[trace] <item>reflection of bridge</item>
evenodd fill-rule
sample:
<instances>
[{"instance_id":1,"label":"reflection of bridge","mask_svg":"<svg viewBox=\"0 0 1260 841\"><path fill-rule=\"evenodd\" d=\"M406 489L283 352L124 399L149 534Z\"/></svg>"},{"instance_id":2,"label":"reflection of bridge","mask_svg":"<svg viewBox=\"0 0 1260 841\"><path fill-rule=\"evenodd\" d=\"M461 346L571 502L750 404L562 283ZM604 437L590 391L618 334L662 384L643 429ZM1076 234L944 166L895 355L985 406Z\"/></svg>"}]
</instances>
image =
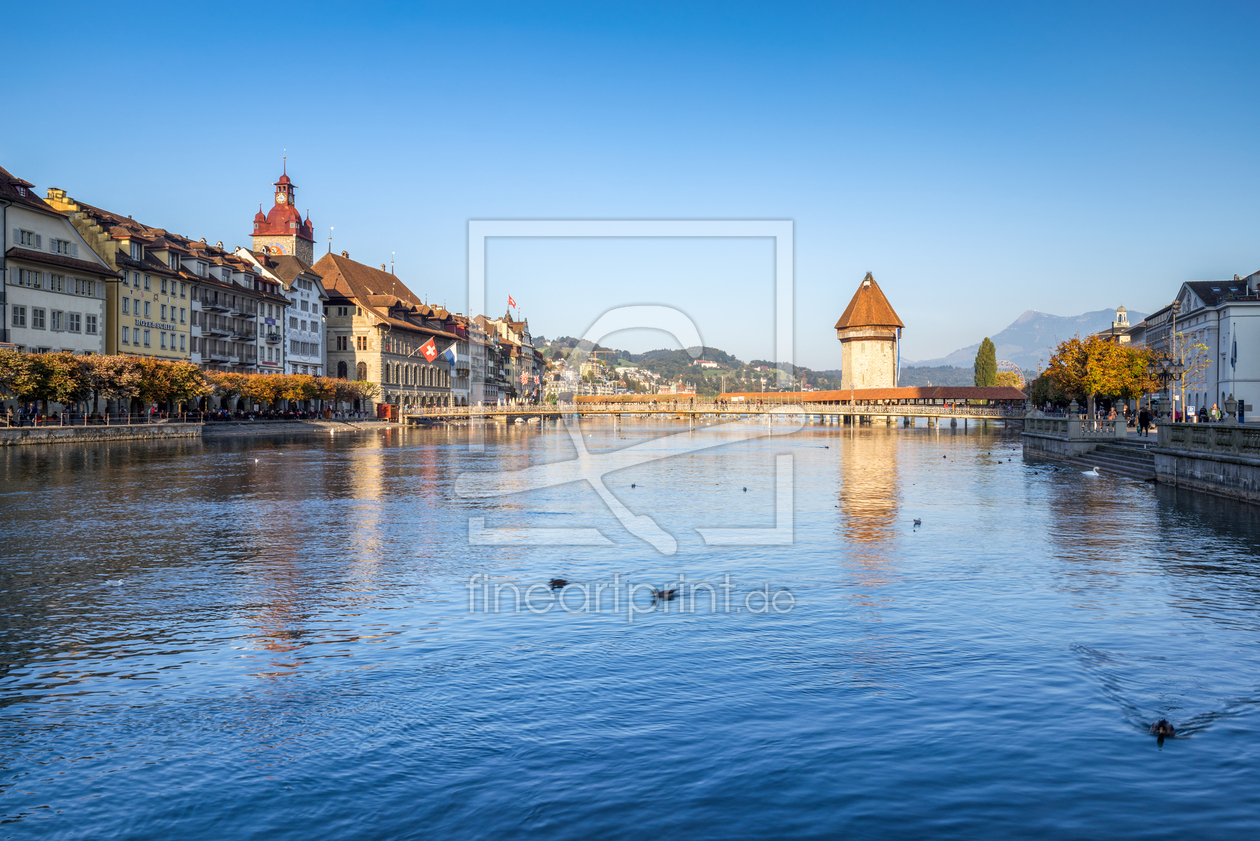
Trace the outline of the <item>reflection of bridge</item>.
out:
<instances>
[{"instance_id":1,"label":"reflection of bridge","mask_svg":"<svg viewBox=\"0 0 1260 841\"><path fill-rule=\"evenodd\" d=\"M771 423L777 418L808 423L836 424L881 422L891 424L899 417L907 427L917 418L926 418L928 427L935 427L940 420L1023 421L1024 408L943 404L877 403L800 403L760 405L754 402L673 401L611 402L571 403L552 405L503 405L437 408L402 415L405 423L425 423L440 420L477 420L513 421L517 419L558 418L565 416L626 418L647 417L686 420L693 423L700 420L732 420L742 418L762 418Z\"/></svg>"}]
</instances>

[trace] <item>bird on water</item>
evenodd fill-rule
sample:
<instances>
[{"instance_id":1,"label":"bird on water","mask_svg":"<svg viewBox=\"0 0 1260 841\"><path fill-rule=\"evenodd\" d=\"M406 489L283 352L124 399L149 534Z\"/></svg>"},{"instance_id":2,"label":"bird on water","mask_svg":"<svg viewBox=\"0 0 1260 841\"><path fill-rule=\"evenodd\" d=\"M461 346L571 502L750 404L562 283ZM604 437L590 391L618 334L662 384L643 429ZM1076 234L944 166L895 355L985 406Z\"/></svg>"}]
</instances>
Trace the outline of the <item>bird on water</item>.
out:
<instances>
[{"instance_id":1,"label":"bird on water","mask_svg":"<svg viewBox=\"0 0 1260 841\"><path fill-rule=\"evenodd\" d=\"M1093 478L1096 478L1100 476L1099 468L1096 465L1092 470L1088 471L1084 471L1082 475Z\"/></svg>"},{"instance_id":2,"label":"bird on water","mask_svg":"<svg viewBox=\"0 0 1260 841\"><path fill-rule=\"evenodd\" d=\"M568 581L562 578L552 578L549 583L552 589L561 589L568 585Z\"/></svg>"},{"instance_id":3,"label":"bird on water","mask_svg":"<svg viewBox=\"0 0 1260 841\"><path fill-rule=\"evenodd\" d=\"M916 527L921 526L922 522L920 518L915 518L913 521L913 525Z\"/></svg>"},{"instance_id":4,"label":"bird on water","mask_svg":"<svg viewBox=\"0 0 1260 841\"><path fill-rule=\"evenodd\" d=\"M1150 726L1149 733L1157 737L1161 742L1165 738L1169 738L1175 736L1175 728L1167 719L1161 718Z\"/></svg>"},{"instance_id":5,"label":"bird on water","mask_svg":"<svg viewBox=\"0 0 1260 841\"><path fill-rule=\"evenodd\" d=\"M662 589L652 588L653 600L660 600L667 601L675 599L678 592L676 588L672 589Z\"/></svg>"}]
</instances>

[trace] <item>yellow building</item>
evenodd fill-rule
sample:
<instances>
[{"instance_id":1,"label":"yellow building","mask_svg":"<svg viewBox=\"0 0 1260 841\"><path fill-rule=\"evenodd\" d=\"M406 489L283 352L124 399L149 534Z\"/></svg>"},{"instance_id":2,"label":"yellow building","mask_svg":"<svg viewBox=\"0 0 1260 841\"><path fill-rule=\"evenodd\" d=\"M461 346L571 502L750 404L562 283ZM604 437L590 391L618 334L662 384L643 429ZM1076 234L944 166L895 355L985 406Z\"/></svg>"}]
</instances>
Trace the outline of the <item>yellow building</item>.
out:
<instances>
[{"instance_id":1,"label":"yellow building","mask_svg":"<svg viewBox=\"0 0 1260 841\"><path fill-rule=\"evenodd\" d=\"M191 360L190 328L191 294L188 282L180 275L181 250L166 239L164 230L150 228L131 219L71 199L64 190L54 188L47 191L47 204L69 215L71 223L97 255L121 276L106 283L104 352L111 355L124 354L147 356L168 360Z\"/></svg>"}]
</instances>

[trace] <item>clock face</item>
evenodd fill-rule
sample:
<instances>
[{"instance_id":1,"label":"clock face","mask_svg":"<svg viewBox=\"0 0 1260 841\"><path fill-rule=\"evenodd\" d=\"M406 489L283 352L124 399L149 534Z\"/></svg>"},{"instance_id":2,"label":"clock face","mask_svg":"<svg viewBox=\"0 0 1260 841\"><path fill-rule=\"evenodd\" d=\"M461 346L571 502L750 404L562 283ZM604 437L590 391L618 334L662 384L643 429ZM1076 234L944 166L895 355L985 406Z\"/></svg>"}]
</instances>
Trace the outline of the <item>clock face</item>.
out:
<instances>
[{"instance_id":1,"label":"clock face","mask_svg":"<svg viewBox=\"0 0 1260 841\"><path fill-rule=\"evenodd\" d=\"M286 203L286 195L283 193L279 193L277 196L277 203L282 204Z\"/></svg>"}]
</instances>

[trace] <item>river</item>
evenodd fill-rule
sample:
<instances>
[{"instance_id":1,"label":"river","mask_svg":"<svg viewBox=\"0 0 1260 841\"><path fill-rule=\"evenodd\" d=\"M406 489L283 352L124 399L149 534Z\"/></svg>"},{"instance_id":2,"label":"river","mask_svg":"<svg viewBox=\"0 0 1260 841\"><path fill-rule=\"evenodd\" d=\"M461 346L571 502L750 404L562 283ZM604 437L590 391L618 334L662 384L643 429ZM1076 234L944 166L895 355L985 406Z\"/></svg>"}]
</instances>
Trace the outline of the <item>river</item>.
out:
<instances>
[{"instance_id":1,"label":"river","mask_svg":"<svg viewBox=\"0 0 1260 841\"><path fill-rule=\"evenodd\" d=\"M1256 509L1021 457L1018 435L999 429L807 428L629 465L606 475L610 491L642 528L677 542L671 555L636 537L584 481L527 490L574 456L571 437L552 423L489 428L481 451L469 450L465 428L0 449L0 614L0 837L181 839L440 838L865 838L1250 837L1260 831L1260 568ZM681 425L592 422L582 428L583 445L596 455L634 444L659 457ZM1160 716L1173 721L1178 736L1159 744L1146 730ZM653 599L650 587L681 589L675 600ZM528 531L548 545L510 545Z\"/></svg>"}]
</instances>

